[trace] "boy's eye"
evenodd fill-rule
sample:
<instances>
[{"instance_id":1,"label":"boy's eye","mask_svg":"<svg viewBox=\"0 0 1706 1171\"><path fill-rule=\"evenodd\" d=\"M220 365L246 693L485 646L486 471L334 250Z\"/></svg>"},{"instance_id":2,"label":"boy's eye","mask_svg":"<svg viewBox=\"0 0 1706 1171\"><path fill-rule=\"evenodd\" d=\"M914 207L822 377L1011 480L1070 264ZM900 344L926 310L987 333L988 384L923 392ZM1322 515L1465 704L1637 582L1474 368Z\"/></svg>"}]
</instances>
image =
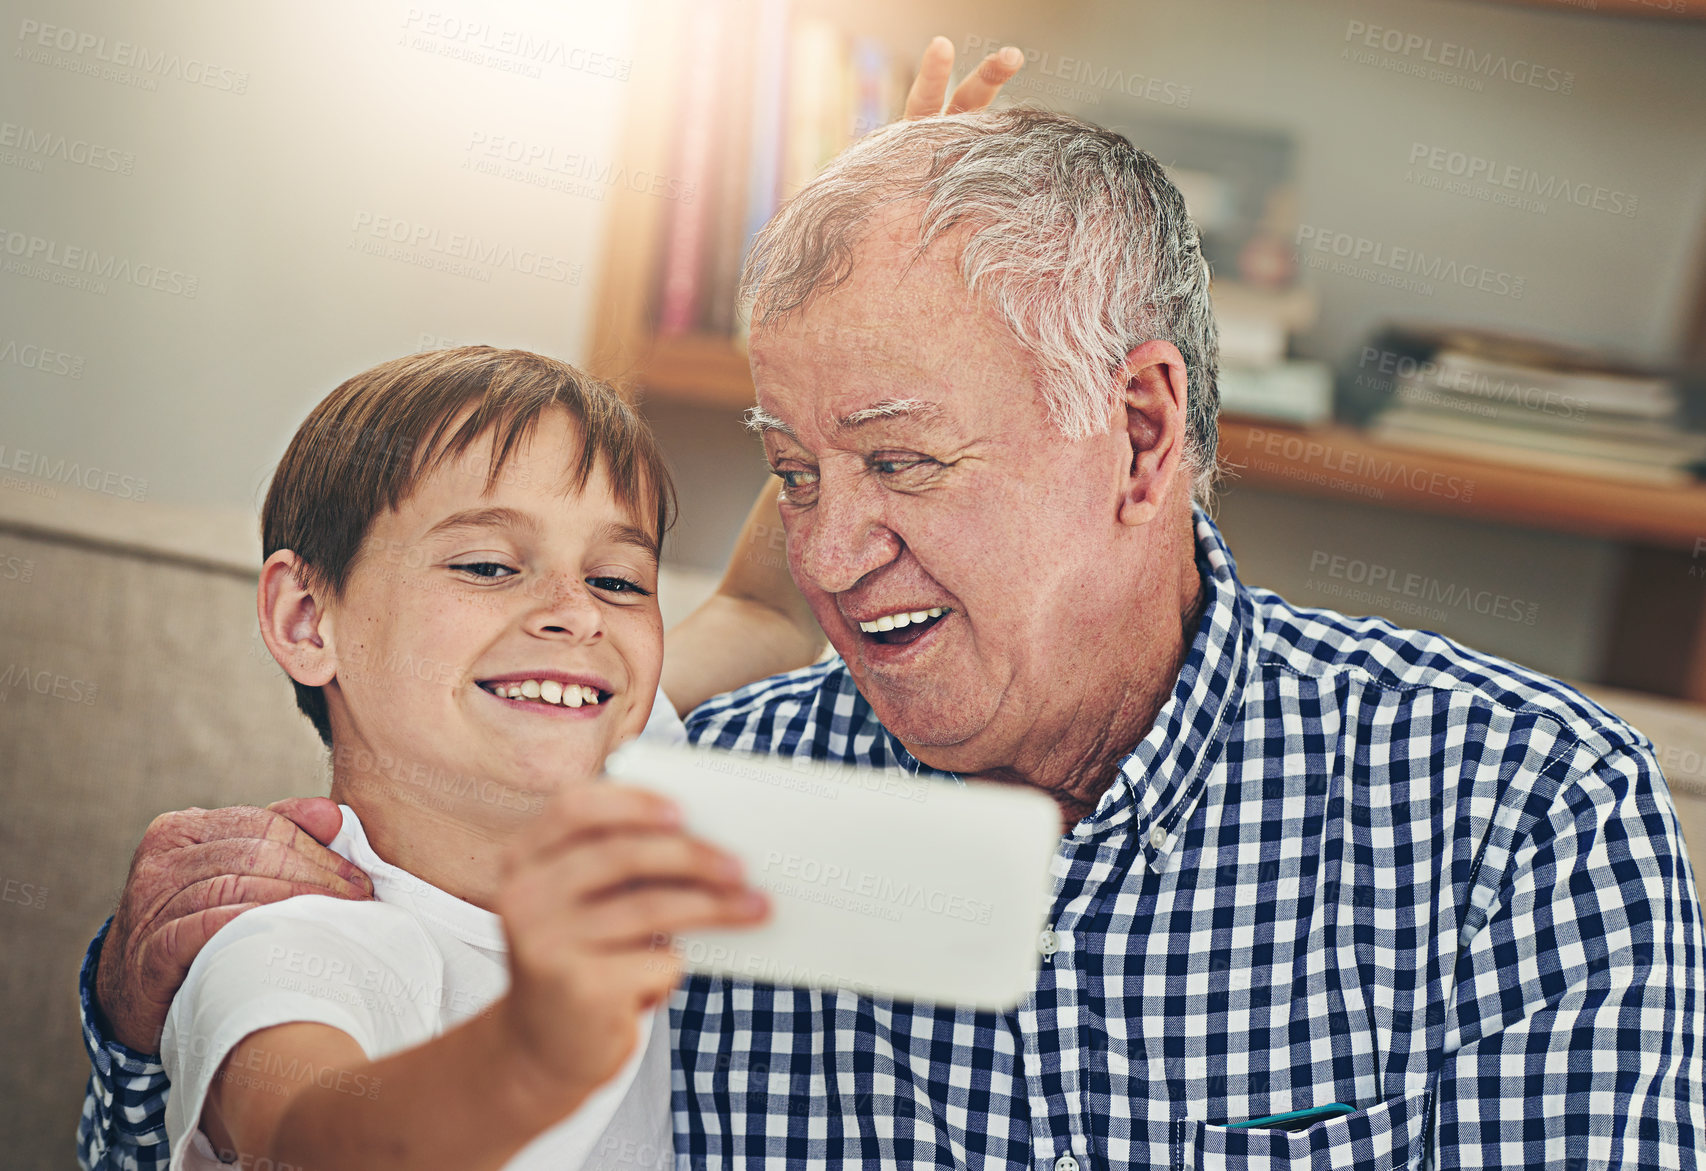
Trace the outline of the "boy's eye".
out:
<instances>
[{"instance_id":1,"label":"boy's eye","mask_svg":"<svg viewBox=\"0 0 1706 1171\"><path fill-rule=\"evenodd\" d=\"M460 571L466 572L478 577L495 579L514 575L520 571L502 563L488 561L454 564L450 568Z\"/></svg>"},{"instance_id":2,"label":"boy's eye","mask_svg":"<svg viewBox=\"0 0 1706 1171\"><path fill-rule=\"evenodd\" d=\"M652 592L636 582L622 577L602 575L587 578L588 583L598 589L615 593L628 593L640 596L650 596Z\"/></svg>"}]
</instances>

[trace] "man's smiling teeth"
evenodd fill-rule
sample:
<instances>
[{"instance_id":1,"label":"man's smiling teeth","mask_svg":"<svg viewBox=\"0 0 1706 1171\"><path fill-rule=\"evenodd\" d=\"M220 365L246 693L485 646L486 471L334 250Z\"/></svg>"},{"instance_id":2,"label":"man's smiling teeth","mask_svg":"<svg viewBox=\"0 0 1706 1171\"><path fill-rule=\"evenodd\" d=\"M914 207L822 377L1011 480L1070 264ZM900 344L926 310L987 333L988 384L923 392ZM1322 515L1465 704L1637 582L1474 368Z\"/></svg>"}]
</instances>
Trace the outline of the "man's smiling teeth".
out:
<instances>
[{"instance_id":1,"label":"man's smiling teeth","mask_svg":"<svg viewBox=\"0 0 1706 1171\"><path fill-rule=\"evenodd\" d=\"M881 617L873 621L861 621L859 625L862 632L869 633L876 633L905 627L915 623L921 623L931 618L939 617L947 611L941 607L937 607L926 610L899 612Z\"/></svg>"},{"instance_id":2,"label":"man's smiling teeth","mask_svg":"<svg viewBox=\"0 0 1706 1171\"><path fill-rule=\"evenodd\" d=\"M578 684L562 684L555 680L530 680L520 682L497 683L488 688L495 694L503 698L537 700L550 704L577 708L586 705L597 705L600 701L598 691L591 687Z\"/></svg>"}]
</instances>

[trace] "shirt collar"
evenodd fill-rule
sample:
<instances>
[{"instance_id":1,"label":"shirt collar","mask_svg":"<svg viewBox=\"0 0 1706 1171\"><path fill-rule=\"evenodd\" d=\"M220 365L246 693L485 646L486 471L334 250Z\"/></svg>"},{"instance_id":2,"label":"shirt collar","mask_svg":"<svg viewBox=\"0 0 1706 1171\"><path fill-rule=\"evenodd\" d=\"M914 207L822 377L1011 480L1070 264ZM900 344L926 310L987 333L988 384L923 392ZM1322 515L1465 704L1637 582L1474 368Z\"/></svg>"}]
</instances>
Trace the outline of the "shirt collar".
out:
<instances>
[{"instance_id":1,"label":"shirt collar","mask_svg":"<svg viewBox=\"0 0 1706 1171\"><path fill-rule=\"evenodd\" d=\"M1202 795L1207 776L1218 760L1231 724L1241 708L1244 688L1250 674L1260 628L1251 597L1236 575L1236 564L1212 520L1199 508L1194 510L1197 566L1204 589L1204 609L1170 697L1157 713L1150 731L1119 765L1119 774L1094 811L1073 829L1074 838L1087 838L1127 823L1150 867L1163 870L1178 830Z\"/></svg>"},{"instance_id":2,"label":"shirt collar","mask_svg":"<svg viewBox=\"0 0 1706 1171\"><path fill-rule=\"evenodd\" d=\"M1164 868L1178 828L1200 798L1207 775L1217 761L1231 720L1239 710L1258 633L1258 620L1249 593L1237 577L1235 562L1216 526L1200 508L1194 508L1195 559L1204 590L1204 604L1189 653L1182 664L1171 696L1158 712L1149 733L1118 765L1119 775L1103 795L1095 811L1080 821L1071 836L1082 840L1125 826L1138 837L1144 858L1155 870ZM882 730L895 762L909 773L953 777L920 763L886 727Z\"/></svg>"},{"instance_id":3,"label":"shirt collar","mask_svg":"<svg viewBox=\"0 0 1706 1171\"><path fill-rule=\"evenodd\" d=\"M339 832L328 847L363 869L372 879L375 901L402 907L420 918L433 922L464 942L487 951L504 952L506 945L500 919L497 915L457 897L381 858L373 848L355 811L346 805L339 805L344 820Z\"/></svg>"}]
</instances>

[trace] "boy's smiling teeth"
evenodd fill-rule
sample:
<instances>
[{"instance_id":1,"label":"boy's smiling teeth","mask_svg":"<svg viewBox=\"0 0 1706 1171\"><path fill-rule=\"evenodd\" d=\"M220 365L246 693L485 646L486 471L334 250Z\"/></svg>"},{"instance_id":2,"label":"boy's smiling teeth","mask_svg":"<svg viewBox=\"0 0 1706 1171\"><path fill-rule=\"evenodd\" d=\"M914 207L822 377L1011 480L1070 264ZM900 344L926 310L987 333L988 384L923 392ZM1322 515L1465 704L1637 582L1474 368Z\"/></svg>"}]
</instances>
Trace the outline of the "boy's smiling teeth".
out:
<instances>
[{"instance_id":1,"label":"boy's smiling teeth","mask_svg":"<svg viewBox=\"0 0 1706 1171\"><path fill-rule=\"evenodd\" d=\"M904 627L944 615L946 611L944 607L935 607L927 610L911 611L902 611L880 617L876 620L859 622L859 627L863 633L876 633Z\"/></svg>"},{"instance_id":2,"label":"boy's smiling teeth","mask_svg":"<svg viewBox=\"0 0 1706 1171\"><path fill-rule=\"evenodd\" d=\"M600 701L600 693L597 689L581 684L564 684L554 680L530 680L499 682L481 685L485 690L501 698L529 700L555 705L578 708L584 705L597 705Z\"/></svg>"}]
</instances>

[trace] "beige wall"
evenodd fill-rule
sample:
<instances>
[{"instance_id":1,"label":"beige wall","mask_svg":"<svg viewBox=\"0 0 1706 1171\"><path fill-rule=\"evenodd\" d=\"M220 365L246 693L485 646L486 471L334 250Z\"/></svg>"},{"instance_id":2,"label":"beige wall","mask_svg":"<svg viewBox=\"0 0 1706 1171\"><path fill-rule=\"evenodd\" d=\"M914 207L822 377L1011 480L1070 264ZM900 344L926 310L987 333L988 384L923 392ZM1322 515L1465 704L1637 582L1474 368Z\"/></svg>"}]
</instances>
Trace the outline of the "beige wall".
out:
<instances>
[{"instance_id":1,"label":"beige wall","mask_svg":"<svg viewBox=\"0 0 1706 1171\"><path fill-rule=\"evenodd\" d=\"M67 373L1 365L0 445L145 481L149 499L248 509L305 412L344 378L378 361L439 344L476 342L533 347L574 361L584 356L633 36L628 5L509 0L490 4L224 4L201 0L161 7L80 0L3 0L7 66L0 74L0 118L11 141L30 135L96 149L97 166L7 146L0 170L0 224L6 249L85 249L163 274L160 291L109 278L105 292L0 272L0 350L12 342L65 354ZM99 77L99 37L109 56L126 41L215 83L211 86L132 67ZM494 174L480 170L505 151L538 155L532 164ZM73 46L71 53L37 44L41 36Z\"/></svg>"}]
</instances>

